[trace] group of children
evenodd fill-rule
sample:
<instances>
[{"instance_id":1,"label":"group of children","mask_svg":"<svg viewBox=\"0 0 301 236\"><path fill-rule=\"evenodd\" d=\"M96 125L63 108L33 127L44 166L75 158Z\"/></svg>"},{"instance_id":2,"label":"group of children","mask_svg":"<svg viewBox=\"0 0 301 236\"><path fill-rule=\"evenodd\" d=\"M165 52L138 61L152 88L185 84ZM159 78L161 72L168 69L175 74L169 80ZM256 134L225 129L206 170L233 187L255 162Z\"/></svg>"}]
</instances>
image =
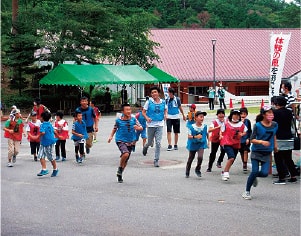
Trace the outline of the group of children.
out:
<instances>
[{"instance_id":1,"label":"group of children","mask_svg":"<svg viewBox=\"0 0 301 236\"><path fill-rule=\"evenodd\" d=\"M240 153L243 165L243 172L247 171L248 154L251 146L251 156L252 170L248 178L246 186L246 190L242 195L244 199L251 199L250 190L252 186L257 187L257 177L267 177L270 164L270 156L277 144L275 135L278 127L277 123L273 121L273 109L269 106L263 107L256 119L256 124L252 133L251 122L247 117L248 113L247 108L235 109L231 110L229 115L226 119L224 109L217 109L216 117L211 123L208 128L204 123L204 119L207 114L206 112L196 111L196 107L193 103L190 107L187 117L187 127L188 131L186 148L189 152L188 158L186 166L185 176L189 179L191 166L197 152L197 163L195 169L195 174L200 178L204 151L208 146L208 140L211 140L211 151L208 165L207 172L211 172L218 148L221 148L220 156L217 162L217 167L220 168L225 154L227 154L228 159L221 174L222 180L227 181L230 179L230 170L236 158L238 153ZM57 111L54 123L50 123L51 113L46 111L41 113L39 118L36 112L32 111L30 115L30 120L27 125L26 130L31 149L31 153L34 157L34 160L40 159L42 170L36 175L41 176L48 174L45 158L47 157L53 167L52 178L58 174L58 169L56 165L56 161L60 160L60 149L61 151L62 162L66 160L66 152L65 147L66 141L69 137L68 126L68 122L63 119L63 113ZM122 104L121 115L116 118L114 127L108 139L109 144L115 134L115 142L121 153L119 166L117 172L117 177L119 183L123 182L122 176L135 145L141 134L143 141L143 146L146 141L146 121L141 111L133 115L129 104ZM15 108L12 112L9 120L6 121L4 129L4 135L8 140L8 167L12 167L18 153L24 125L19 109ZM72 126L72 139L75 145L76 162L81 163L85 155L84 148L85 141L88 137L86 126L81 112L77 111L74 117L74 122ZM56 158L52 158L52 150L55 143ZM258 166L261 165L260 171Z\"/></svg>"},{"instance_id":2,"label":"group of children","mask_svg":"<svg viewBox=\"0 0 301 236\"><path fill-rule=\"evenodd\" d=\"M203 158L204 149L208 147L208 140L212 141L207 172L211 172L212 166L215 160L219 145L221 149L220 157L217 162L217 167L220 168L225 154L227 154L228 159L224 168L221 174L222 180L227 181L230 179L230 169L236 158L238 153L240 153L243 165L243 170L246 174L247 170L248 155L251 145L251 157L252 169L248 178L246 186L246 190L242 193L242 197L248 200L252 199L250 192L252 186L256 187L258 183L257 177L267 177L270 165L270 156L273 151L277 150L276 133L279 125L273 121L273 111L271 106L265 106L261 108L260 113L256 119L256 123L252 132L251 121L247 118L248 112L247 108L235 109L231 110L227 119L225 119L225 111L219 108L216 113L217 117L211 124L207 133L207 126L203 124L204 116L206 116L206 112L195 111L195 105L191 104L187 118L188 136L187 147L189 155L186 167L186 176L188 179L192 161L196 153L198 153L198 159L195 172L198 177L201 177L200 169Z\"/></svg>"},{"instance_id":3,"label":"group of children","mask_svg":"<svg viewBox=\"0 0 301 236\"><path fill-rule=\"evenodd\" d=\"M8 139L8 161L7 166L11 168L16 161L23 135L26 136L30 144L30 151L33 156L34 161L40 160L42 170L36 175L41 176L46 175L50 172L46 168L46 158L50 161L53 167L53 171L51 177L57 176L58 170L56 163L58 160L66 161L66 141L69 137L69 131L68 122L63 117L63 113L59 111L56 113L54 123L51 122L51 113L48 111L37 112L34 108L24 123L20 110L15 106L13 106L9 117L4 126L4 137ZM85 121L83 121L81 112L76 112L74 116L74 121L72 127L72 135L71 139L74 141L76 162L81 164L84 157L84 147L85 141L88 137ZM55 159L53 156L53 149L55 146Z\"/></svg>"}]
</instances>

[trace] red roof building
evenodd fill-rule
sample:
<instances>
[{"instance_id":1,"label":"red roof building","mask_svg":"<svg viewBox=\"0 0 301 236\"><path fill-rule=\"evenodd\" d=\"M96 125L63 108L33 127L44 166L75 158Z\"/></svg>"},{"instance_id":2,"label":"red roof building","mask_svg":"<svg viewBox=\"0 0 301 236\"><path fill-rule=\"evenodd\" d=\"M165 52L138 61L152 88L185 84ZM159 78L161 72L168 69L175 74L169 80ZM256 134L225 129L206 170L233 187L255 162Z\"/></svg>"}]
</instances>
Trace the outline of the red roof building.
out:
<instances>
[{"instance_id":1,"label":"red roof building","mask_svg":"<svg viewBox=\"0 0 301 236\"><path fill-rule=\"evenodd\" d=\"M300 50L301 46L301 29L151 29L151 39L156 42L160 43L160 47L156 48L155 51L160 57L160 62L155 64L157 67L177 78L181 81L180 88L182 92L186 88L188 93L197 93L205 96L208 87L213 85L213 50L212 39L216 39L215 52L215 74L216 82L222 82L223 86L231 93L237 95L268 95L268 89L270 65L270 33L291 33L283 74L282 78L288 78L300 72L301 70L301 54ZM185 104L186 98L182 98Z\"/></svg>"}]
</instances>

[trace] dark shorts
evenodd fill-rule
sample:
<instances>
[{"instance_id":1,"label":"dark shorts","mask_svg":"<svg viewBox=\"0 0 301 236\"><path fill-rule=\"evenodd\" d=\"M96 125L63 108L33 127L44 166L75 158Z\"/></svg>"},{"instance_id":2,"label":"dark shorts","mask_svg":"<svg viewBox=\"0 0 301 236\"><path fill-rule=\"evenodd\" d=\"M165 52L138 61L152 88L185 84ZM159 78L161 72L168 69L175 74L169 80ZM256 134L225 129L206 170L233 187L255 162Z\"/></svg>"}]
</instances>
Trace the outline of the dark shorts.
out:
<instances>
[{"instance_id":1,"label":"dark shorts","mask_svg":"<svg viewBox=\"0 0 301 236\"><path fill-rule=\"evenodd\" d=\"M118 142L116 143L121 153L122 156L124 153L129 153L129 155L131 154L132 150L132 145L127 144L123 142Z\"/></svg>"},{"instance_id":2,"label":"dark shorts","mask_svg":"<svg viewBox=\"0 0 301 236\"><path fill-rule=\"evenodd\" d=\"M224 150L228 157L228 159L234 158L235 159L238 153L239 149L235 149L231 146L229 146L225 145L224 148Z\"/></svg>"},{"instance_id":3,"label":"dark shorts","mask_svg":"<svg viewBox=\"0 0 301 236\"><path fill-rule=\"evenodd\" d=\"M250 145L248 145L245 143L241 143L241 148L239 150L240 154L243 154L245 151L250 152Z\"/></svg>"},{"instance_id":4,"label":"dark shorts","mask_svg":"<svg viewBox=\"0 0 301 236\"><path fill-rule=\"evenodd\" d=\"M180 133L180 119L167 119L166 122L167 128L167 132L171 132L173 128L173 132L176 133Z\"/></svg>"},{"instance_id":5,"label":"dark shorts","mask_svg":"<svg viewBox=\"0 0 301 236\"><path fill-rule=\"evenodd\" d=\"M40 142L30 142L31 154L33 155L38 153L40 145Z\"/></svg>"}]
</instances>

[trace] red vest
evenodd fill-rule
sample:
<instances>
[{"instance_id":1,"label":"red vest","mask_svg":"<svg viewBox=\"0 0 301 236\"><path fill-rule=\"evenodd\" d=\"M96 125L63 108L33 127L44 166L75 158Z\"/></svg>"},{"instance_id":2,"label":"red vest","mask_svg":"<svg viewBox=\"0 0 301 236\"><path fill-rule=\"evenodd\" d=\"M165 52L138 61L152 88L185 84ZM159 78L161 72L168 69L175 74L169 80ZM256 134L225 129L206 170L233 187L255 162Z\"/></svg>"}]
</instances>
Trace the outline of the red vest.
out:
<instances>
[{"instance_id":1,"label":"red vest","mask_svg":"<svg viewBox=\"0 0 301 236\"><path fill-rule=\"evenodd\" d=\"M55 136L57 138L59 137L57 136L62 136L64 137L60 140L65 140L69 138L69 132L68 130L64 130L64 129L68 124L66 120L63 124L59 124L58 120L57 122L56 120L54 124L55 129L57 132Z\"/></svg>"},{"instance_id":2,"label":"red vest","mask_svg":"<svg viewBox=\"0 0 301 236\"><path fill-rule=\"evenodd\" d=\"M221 128L217 129L216 129L211 132L211 142L215 143L219 143L220 141L219 137L220 129ZM213 121L214 127L220 126L219 125L216 120Z\"/></svg>"},{"instance_id":3,"label":"red vest","mask_svg":"<svg viewBox=\"0 0 301 236\"><path fill-rule=\"evenodd\" d=\"M228 120L225 124L225 130L222 134L223 137L220 142L220 143L223 147L224 145L231 146L236 149L239 149L240 147L240 141L241 137L236 134L239 132L243 133L244 131L245 126L241 121L241 126L237 127L233 127Z\"/></svg>"},{"instance_id":4,"label":"red vest","mask_svg":"<svg viewBox=\"0 0 301 236\"><path fill-rule=\"evenodd\" d=\"M40 127L35 125L34 123L30 122L28 124L30 129L29 133L34 136L38 135L40 132ZM31 139L28 135L28 141L33 142L40 142L40 138L36 139Z\"/></svg>"},{"instance_id":5,"label":"red vest","mask_svg":"<svg viewBox=\"0 0 301 236\"><path fill-rule=\"evenodd\" d=\"M44 106L41 104L41 106L40 104L38 108L38 106L34 106L33 108L33 112L34 110L37 114L37 119L40 119L41 117L41 115L45 110Z\"/></svg>"},{"instance_id":6,"label":"red vest","mask_svg":"<svg viewBox=\"0 0 301 236\"><path fill-rule=\"evenodd\" d=\"M19 124L17 124L17 122L13 120L10 120L10 124L8 128L8 129L12 129L14 130L14 134L13 132L12 134L7 131L4 132L4 137L7 138L11 139L15 141L21 141L22 139L23 129L24 125L23 123Z\"/></svg>"}]
</instances>

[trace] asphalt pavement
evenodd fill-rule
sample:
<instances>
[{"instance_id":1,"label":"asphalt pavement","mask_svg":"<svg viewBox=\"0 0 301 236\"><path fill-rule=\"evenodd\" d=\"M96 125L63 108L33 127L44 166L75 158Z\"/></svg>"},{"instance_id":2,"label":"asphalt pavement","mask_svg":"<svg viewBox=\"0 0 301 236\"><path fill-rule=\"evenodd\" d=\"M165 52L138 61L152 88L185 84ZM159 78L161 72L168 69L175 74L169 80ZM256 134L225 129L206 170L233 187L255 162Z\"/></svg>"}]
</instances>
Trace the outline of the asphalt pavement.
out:
<instances>
[{"instance_id":1,"label":"asphalt pavement","mask_svg":"<svg viewBox=\"0 0 301 236\"><path fill-rule=\"evenodd\" d=\"M300 235L300 178L297 184L273 185L273 177L260 178L258 186L251 189L252 200L244 200L240 195L245 189L248 174L243 173L241 160L239 156L230 170L230 180L226 182L221 180L221 170L214 165L211 173L206 173L210 150L206 148L202 168L202 178L197 177L194 173L195 160L192 165L190 178L185 178L185 167L189 152L185 149L187 138L185 124L182 120L179 142L179 150L167 151L166 127L163 135L159 168L153 168L154 148L150 148L146 156L142 156L142 139L137 144L136 151L131 156L123 176L125 182L117 183L116 173L119 162L119 150L114 142L108 144L107 139L113 127L115 114L103 116L99 124L98 142L94 144L83 165L75 162L73 141L67 140L67 162L58 162L59 173L57 177L36 177L41 168L40 162L34 162L31 155L28 141L23 139L17 161L13 168L6 167L7 159L7 140L1 134L1 235L73 235L178 235L236 235L278 235L295 236ZM215 114L211 113L205 119L205 123L209 124L215 118ZM300 152L294 151L294 159L300 158ZM249 119L254 123L255 115L250 115ZM71 117L67 117L70 128L72 124ZM47 161L47 166L51 171L51 165Z\"/></svg>"}]
</instances>

